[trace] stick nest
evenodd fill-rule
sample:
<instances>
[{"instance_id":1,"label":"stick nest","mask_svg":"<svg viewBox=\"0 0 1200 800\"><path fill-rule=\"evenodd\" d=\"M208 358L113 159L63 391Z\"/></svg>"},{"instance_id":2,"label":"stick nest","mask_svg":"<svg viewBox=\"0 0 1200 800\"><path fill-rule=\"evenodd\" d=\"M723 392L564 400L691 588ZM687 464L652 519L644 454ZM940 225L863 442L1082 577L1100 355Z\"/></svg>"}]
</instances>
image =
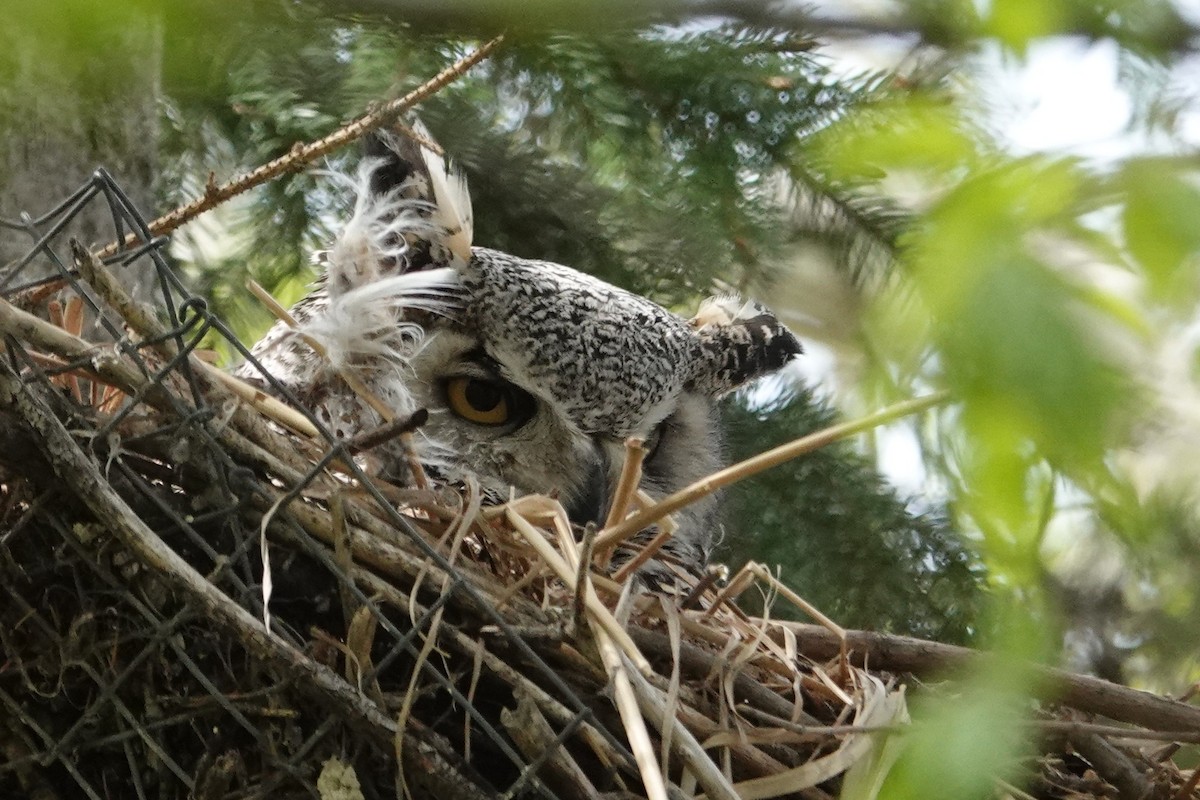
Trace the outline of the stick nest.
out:
<instances>
[{"instance_id":1,"label":"stick nest","mask_svg":"<svg viewBox=\"0 0 1200 800\"><path fill-rule=\"evenodd\" d=\"M0 796L105 798L380 797L871 797L901 748L907 723L906 685L927 692L909 673L949 666L967 654L921 642L934 657L895 660L904 641L747 615L736 604L737 595L758 590L767 602L805 603L758 565L724 576L682 577L674 592L640 592L626 573L615 581L592 537L573 527L552 497L522 497L502 506L485 506L475 486L415 489L390 485L361 468L369 454L323 437L300 408L287 413L211 368L194 352L205 335L230 335L201 301L188 295L158 253L160 243L147 238L105 262L76 245L60 271L58 291L10 292L0 308L7 353L0 374L0 726ZM1010 764L1038 797L1124 797L1140 791L1179 793L1187 779L1170 761L1178 745L1138 742L1154 725L1114 713L1138 726L1098 732L1080 710L1047 706L1036 765ZM112 265L138 259L151 262L165 312L152 313L126 295ZM88 191L119 209L135 232L140 222L117 188L101 173ZM997 796L1030 796L996 780Z\"/></svg>"}]
</instances>

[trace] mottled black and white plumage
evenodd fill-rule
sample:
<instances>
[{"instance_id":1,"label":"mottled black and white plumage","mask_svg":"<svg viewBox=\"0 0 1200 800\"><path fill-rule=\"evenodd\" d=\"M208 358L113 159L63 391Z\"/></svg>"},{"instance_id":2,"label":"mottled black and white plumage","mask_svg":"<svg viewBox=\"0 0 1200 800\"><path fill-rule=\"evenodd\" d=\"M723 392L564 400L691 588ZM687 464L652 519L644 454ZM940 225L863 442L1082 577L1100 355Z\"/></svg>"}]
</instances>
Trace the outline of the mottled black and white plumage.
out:
<instances>
[{"instance_id":1,"label":"mottled black and white plumage","mask_svg":"<svg viewBox=\"0 0 1200 800\"><path fill-rule=\"evenodd\" d=\"M624 442L630 435L645 438L651 451L644 464L643 489L660 497L720 468L720 441L713 401L751 380L780 368L802 350L796 338L764 307L728 295L707 300L689 321L646 299L569 268L471 245L471 207L464 182L423 141L387 134L372 139L355 184L357 199L353 215L324 257L325 271L316 290L292 310L303 332L325 346L327 359L280 323L253 348L256 359L340 436L348 437L381 425L380 415L344 383L337 370L349 370L402 418L422 407L431 415L417 435L418 454L431 475L453 483L472 477L496 498L518 493L557 493L575 521L602 520L624 458ZM689 570L704 566L717 533L713 500L686 509L668 553ZM388 467L402 480L407 468L397 452ZM242 376L262 382L256 371L243 366Z\"/></svg>"}]
</instances>

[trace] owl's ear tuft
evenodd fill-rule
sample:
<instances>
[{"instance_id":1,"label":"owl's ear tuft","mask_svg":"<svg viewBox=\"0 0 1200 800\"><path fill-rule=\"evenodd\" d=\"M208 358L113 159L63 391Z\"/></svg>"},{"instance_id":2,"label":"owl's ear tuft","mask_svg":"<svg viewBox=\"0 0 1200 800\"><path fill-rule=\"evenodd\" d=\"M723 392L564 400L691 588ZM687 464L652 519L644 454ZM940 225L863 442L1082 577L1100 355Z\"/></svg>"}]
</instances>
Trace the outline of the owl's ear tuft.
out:
<instances>
[{"instance_id":1,"label":"owl's ear tuft","mask_svg":"<svg viewBox=\"0 0 1200 800\"><path fill-rule=\"evenodd\" d=\"M428 212L428 220L437 232L428 238L433 258L442 262L434 266L464 266L470 259L473 234L473 212L465 177L460 169L448 163L443 150L420 120L411 117L408 125L396 131L378 131L370 134L364 139L365 163L370 165L369 191L376 196L400 196L423 203Z\"/></svg>"},{"instance_id":2,"label":"owl's ear tuft","mask_svg":"<svg viewBox=\"0 0 1200 800\"><path fill-rule=\"evenodd\" d=\"M383 195L408 189L423 178L421 174L424 164L420 154L420 145L410 138L390 131L381 130L368 133L363 140L363 159L371 164L369 190L372 195Z\"/></svg>"},{"instance_id":3,"label":"owl's ear tuft","mask_svg":"<svg viewBox=\"0 0 1200 800\"><path fill-rule=\"evenodd\" d=\"M352 187L356 197L354 212L331 247L323 253L320 262L325 268L324 283L334 297L390 276L446 267L461 270L471 259L472 218L470 201L462 175L448 167L439 147L421 123L413 119L411 126L373 132L364 137L364 154L355 180L339 179Z\"/></svg>"},{"instance_id":4,"label":"owl's ear tuft","mask_svg":"<svg viewBox=\"0 0 1200 800\"><path fill-rule=\"evenodd\" d=\"M700 355L697 370L689 385L692 390L714 397L720 397L754 379L777 371L803 352L800 341L767 307L752 301L743 302L737 295L721 295L704 301L690 323L694 328Z\"/></svg>"},{"instance_id":5,"label":"owl's ear tuft","mask_svg":"<svg viewBox=\"0 0 1200 800\"><path fill-rule=\"evenodd\" d=\"M416 132L423 135L427 142L421 145L421 154L429 180L433 206L431 221L440 228L441 234L437 243L453 266L464 267L470 261L473 236L473 210L465 176L461 170L448 163L443 153L428 137L428 132L423 125L417 125Z\"/></svg>"}]
</instances>

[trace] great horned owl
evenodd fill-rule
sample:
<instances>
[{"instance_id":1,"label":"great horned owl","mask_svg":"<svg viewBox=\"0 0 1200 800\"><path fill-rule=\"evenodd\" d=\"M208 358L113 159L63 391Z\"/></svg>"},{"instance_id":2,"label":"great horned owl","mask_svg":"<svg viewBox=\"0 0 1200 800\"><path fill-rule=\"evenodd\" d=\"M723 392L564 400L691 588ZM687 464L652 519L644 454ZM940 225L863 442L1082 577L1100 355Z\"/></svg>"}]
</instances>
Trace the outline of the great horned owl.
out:
<instances>
[{"instance_id":1,"label":"great horned owl","mask_svg":"<svg viewBox=\"0 0 1200 800\"><path fill-rule=\"evenodd\" d=\"M357 195L353 215L323 258L325 268L315 290L292 310L303 336L279 323L252 349L257 359L336 434L345 438L382 425L381 415L341 377L351 373L401 418L423 408L430 416L415 438L424 469L437 480L456 483L473 476L494 499L517 493L557 493L574 522L602 521L623 461L627 437L638 436L648 443L642 487L653 496L666 495L719 468L722 456L714 401L750 380L778 369L802 351L797 339L764 307L726 295L705 301L694 319L687 320L650 301L565 266L472 246L472 212L463 177L450 170L423 131L418 136L374 135L353 184ZM715 502L709 499L684 511L666 557L692 571L705 564L716 535ZM386 466L394 479L407 479L407 464L397 451ZM318 357L304 337L321 343L327 357ZM258 372L246 364L240 374L261 383Z\"/></svg>"}]
</instances>

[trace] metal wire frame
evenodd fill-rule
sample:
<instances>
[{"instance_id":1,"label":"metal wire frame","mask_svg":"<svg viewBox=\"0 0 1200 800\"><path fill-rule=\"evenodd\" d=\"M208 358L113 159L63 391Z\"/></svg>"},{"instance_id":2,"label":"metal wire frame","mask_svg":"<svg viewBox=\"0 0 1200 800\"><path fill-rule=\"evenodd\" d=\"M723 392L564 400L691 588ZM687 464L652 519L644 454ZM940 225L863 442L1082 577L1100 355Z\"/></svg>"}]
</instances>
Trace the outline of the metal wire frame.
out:
<instances>
[{"instance_id":1,"label":"metal wire frame","mask_svg":"<svg viewBox=\"0 0 1200 800\"><path fill-rule=\"evenodd\" d=\"M530 791L550 799L556 795L535 776L545 760L585 722L600 732L614 752L633 762L627 748L557 674L454 566L424 538L361 471L344 442L336 438L281 385L263 369L225 323L210 311L203 299L192 295L164 256L165 238L151 236L145 220L110 174L101 168L78 190L41 216L20 215L18 220L0 218L0 228L23 232L33 242L25 256L0 270L0 296L12 297L52 281L61 281L84 300L104 334L130 358L151 384L160 384L171 374L182 376L190 393L186 400L172 397L175 422L149 435L160 435L175 428L197 438L218 465L212 472L226 497L240 497L249 481L239 480L240 467L219 445L213 433L214 410L207 405L188 357L206 336L215 332L258 369L277 392L305 415L328 444L327 452L279 502L280 509L298 498L334 458L342 462L396 529L408 537L425 559L454 578L405 633L294 520L280 514L272 525L284 525L293 541L372 614L393 643L375 667L376 674L406 656L415 659L420 648L415 638L428 628L438 610L459 596L488 615L488 623L574 715L537 759L526 760L458 688L428 661L421 665L422 675L441 688L512 765L518 775L509 787L496 787L508 798ZM93 293L59 252L72 220L91 203L105 203L111 215L113 240L124 241L131 232L140 243L105 260L106 265L122 268L148 260L155 276L157 301L166 314L169 329L161 341L171 341L176 356L153 368L141 350L158 342L131 343L121 323ZM197 527L198 519L184 519L125 459L120 449L108 449L109 437L121 420L145 400L137 396L93 432L92 447L167 520L162 531L180 535L214 565L210 579L254 613L261 615L261 597L251 556L260 532L246 529L236 506L212 512L230 527L236 546L231 553L219 553ZM116 680L105 682L99 674L90 674L100 691L93 704L109 703L125 721L127 730L87 744L92 747L121 742L133 768L129 742L138 737L154 751L152 731L121 705L117 692L139 664L163 645L233 721L268 752L258 728L219 689L189 655L175 633L198 612L189 605L167 618L125 591L124 602L150 627L147 643ZM83 719L56 742L48 741L46 732L31 728L45 749L35 758L60 762L89 797L101 797L64 754L80 737ZM271 756L277 782L290 777L300 782L299 761L334 727L331 719L314 731L290 760ZM24 363L14 364L45 379L79 364L48 371L21 357L21 348L10 342L10 357ZM22 283L18 280L39 260L52 267L54 275ZM117 592L123 588L121 580L100 564L88 559L102 582ZM159 757L191 792L191 776L165 752ZM276 617L272 630L297 647L305 642ZM83 547L59 519L58 532L71 548ZM52 625L31 608L47 636L57 635ZM0 691L0 703L12 709L17 700ZM22 764L20 760L0 766L0 776ZM139 797L145 794L134 776Z\"/></svg>"}]
</instances>

